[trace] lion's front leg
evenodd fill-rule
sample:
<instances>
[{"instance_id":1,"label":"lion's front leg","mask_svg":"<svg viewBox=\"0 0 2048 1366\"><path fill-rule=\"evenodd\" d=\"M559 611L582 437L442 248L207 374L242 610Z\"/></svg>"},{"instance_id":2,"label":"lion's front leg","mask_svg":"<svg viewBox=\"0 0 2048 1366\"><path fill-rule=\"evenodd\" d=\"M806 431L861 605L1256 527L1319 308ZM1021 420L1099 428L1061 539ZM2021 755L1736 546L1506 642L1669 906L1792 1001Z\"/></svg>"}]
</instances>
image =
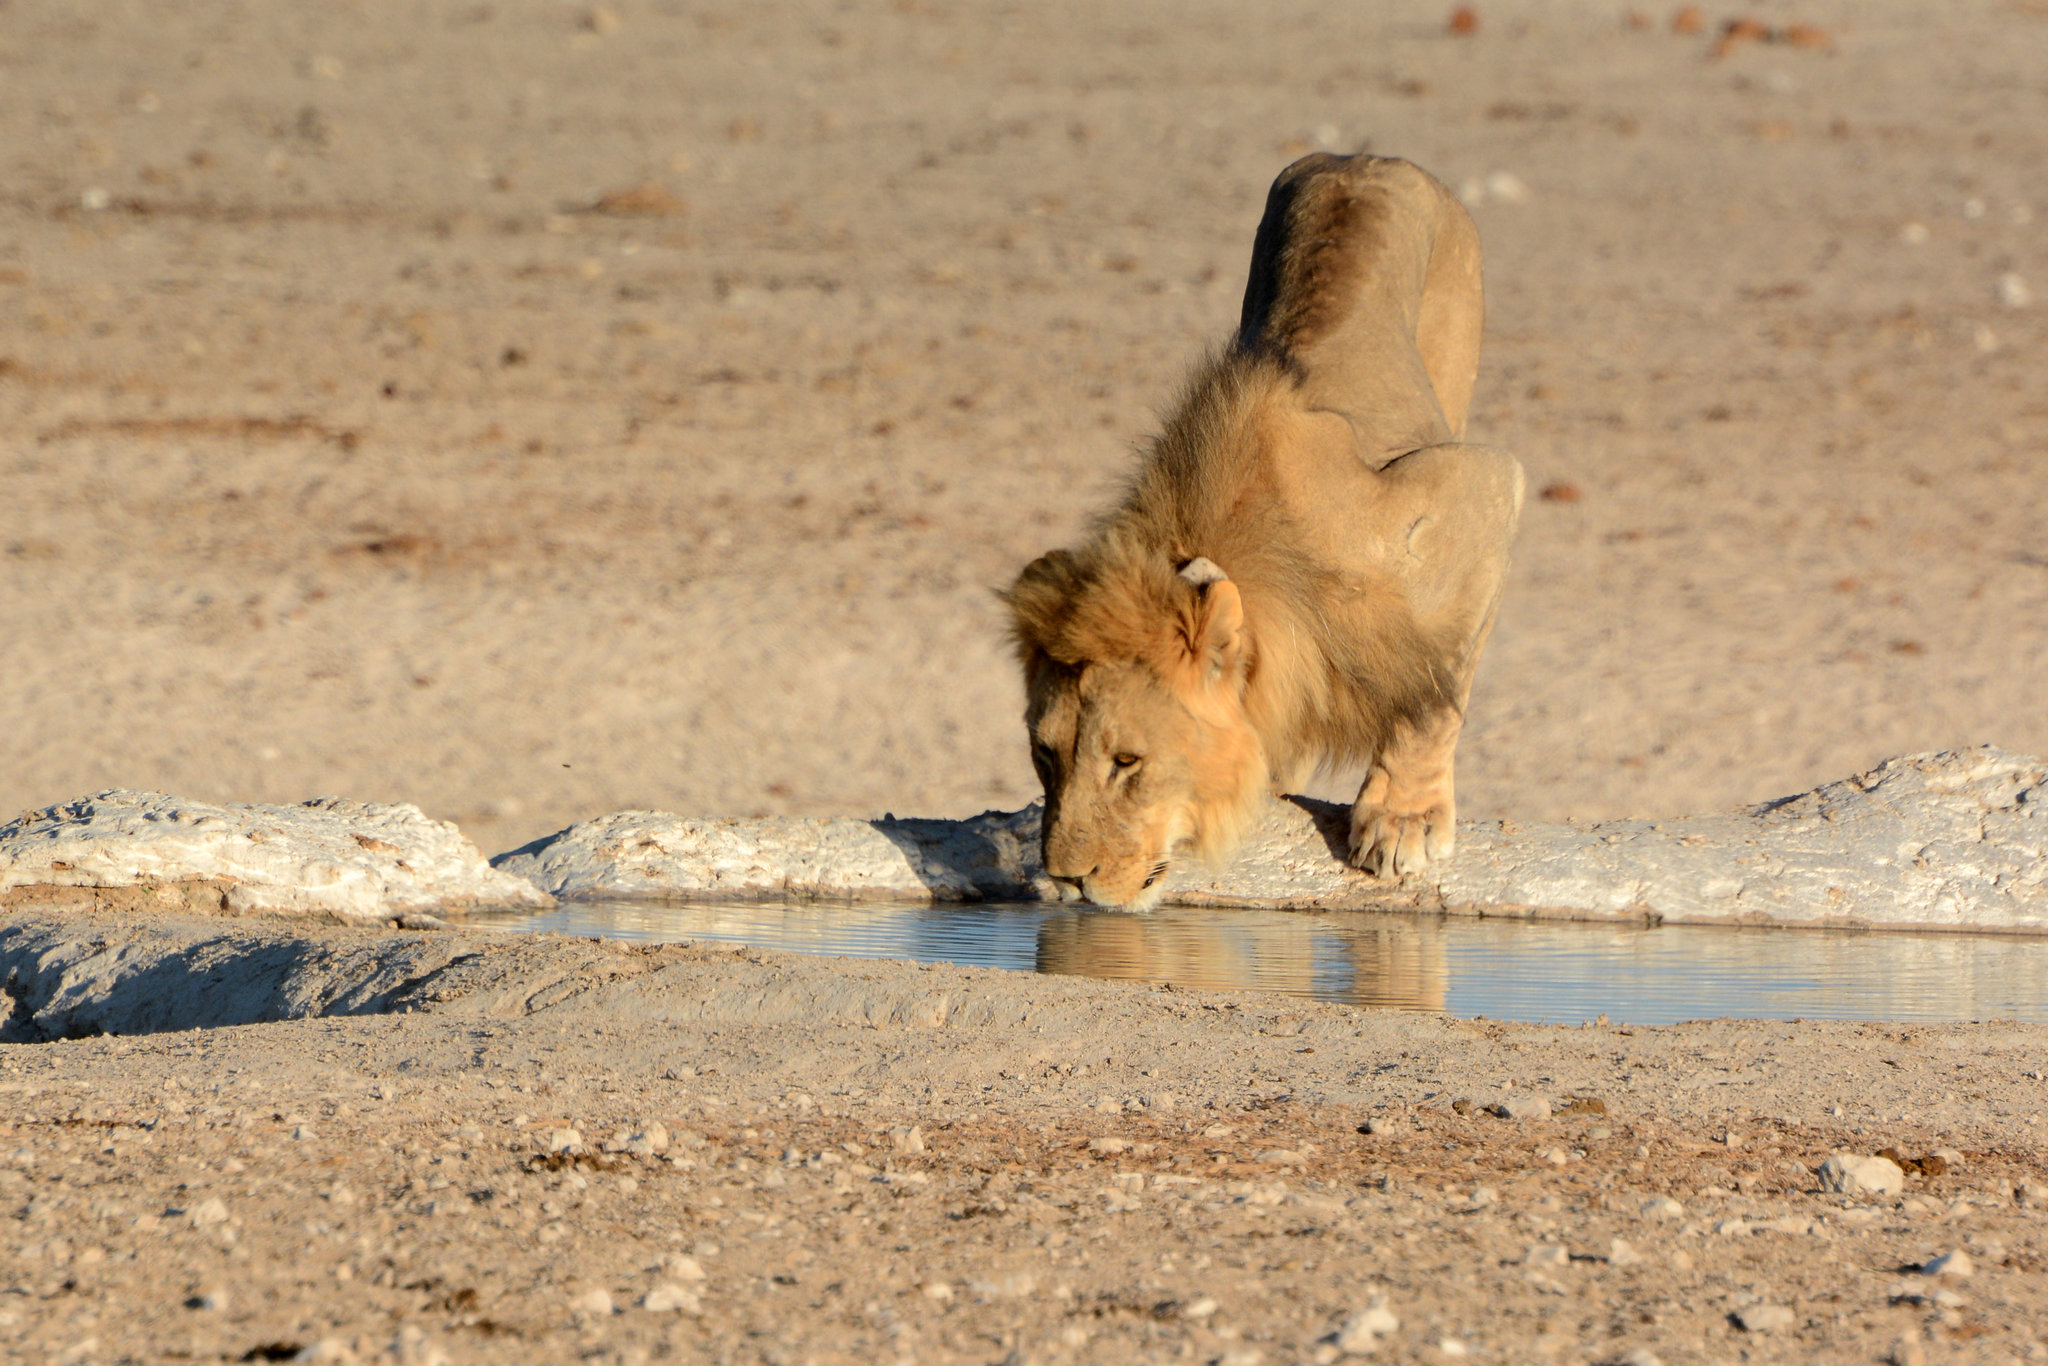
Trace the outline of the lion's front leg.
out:
<instances>
[{"instance_id":1,"label":"lion's front leg","mask_svg":"<svg viewBox=\"0 0 2048 1366\"><path fill-rule=\"evenodd\" d=\"M1462 712L1448 708L1417 727L1405 728L1376 758L1353 806L1348 853L1351 864L1377 876L1396 877L1418 872L1451 856L1455 842L1454 750L1462 727Z\"/></svg>"}]
</instances>

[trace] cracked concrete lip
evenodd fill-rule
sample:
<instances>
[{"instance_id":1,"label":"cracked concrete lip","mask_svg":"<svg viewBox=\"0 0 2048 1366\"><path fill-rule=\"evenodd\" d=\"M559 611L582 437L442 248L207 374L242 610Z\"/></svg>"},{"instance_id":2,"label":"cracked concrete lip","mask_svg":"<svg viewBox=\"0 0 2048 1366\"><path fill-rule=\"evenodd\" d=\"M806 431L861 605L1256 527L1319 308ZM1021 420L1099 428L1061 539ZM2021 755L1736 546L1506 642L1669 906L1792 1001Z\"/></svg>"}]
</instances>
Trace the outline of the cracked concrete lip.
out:
<instances>
[{"instance_id":1,"label":"cracked concrete lip","mask_svg":"<svg viewBox=\"0 0 2048 1366\"><path fill-rule=\"evenodd\" d=\"M1654 923L1840 926L2048 933L2048 762L1986 747L1893 758L1868 771L1809 792L1741 810L1660 821L1628 820L1562 825L1499 821L1462 824L1457 855L1429 875L1385 883L1348 868L1341 859L1348 809L1295 797L1276 803L1228 869L1176 869L1166 899L1176 904L1290 909L1371 909ZM774 898L926 901L1047 900L1056 894L1037 863L1039 807L960 820L714 819L628 811L581 823L493 860L564 900L701 901Z\"/></svg>"},{"instance_id":2,"label":"cracked concrete lip","mask_svg":"<svg viewBox=\"0 0 2048 1366\"><path fill-rule=\"evenodd\" d=\"M453 825L429 820L414 807L320 799L297 806L208 805L161 794L113 791L26 815L0 828L0 906L187 909L323 914L362 921L465 911L538 909L559 900L719 901L773 899L928 902L1055 899L1038 863L1039 807L962 819L731 819L625 811L583 822L486 863ZM2048 933L2048 762L1985 747L1893 758L1860 775L1752 808L1662 821L1624 820L1580 824L1464 823L1456 856L1425 876L1381 882L1342 863L1347 808L1299 798L1277 802L1227 869L1177 868L1166 899L1177 904L1313 910L1353 909L1682 924L1741 924Z\"/></svg>"},{"instance_id":3,"label":"cracked concrete lip","mask_svg":"<svg viewBox=\"0 0 2048 1366\"><path fill-rule=\"evenodd\" d=\"M205 803L161 793L115 789L22 815L0 827L0 911L16 907L191 910L212 912L309 914L361 921L486 909L542 909L554 903L531 882L491 869L476 846L451 823L430 820L416 806L318 798L292 806Z\"/></svg>"}]
</instances>

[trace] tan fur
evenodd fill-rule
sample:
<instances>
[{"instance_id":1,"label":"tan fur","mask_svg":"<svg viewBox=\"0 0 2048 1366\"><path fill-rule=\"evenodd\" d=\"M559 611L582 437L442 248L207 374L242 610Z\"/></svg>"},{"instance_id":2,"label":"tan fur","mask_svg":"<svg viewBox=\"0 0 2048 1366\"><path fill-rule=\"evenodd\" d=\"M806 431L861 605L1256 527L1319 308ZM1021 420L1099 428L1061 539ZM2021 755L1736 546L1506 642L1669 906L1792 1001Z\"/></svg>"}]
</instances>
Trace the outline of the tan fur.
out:
<instances>
[{"instance_id":1,"label":"tan fur","mask_svg":"<svg viewBox=\"0 0 2048 1366\"><path fill-rule=\"evenodd\" d=\"M1521 495L1520 467L1503 454L1457 443L1476 366L1479 305L1476 233L1454 199L1416 167L1389 159L1308 157L1277 179L1258 237L1240 329L1230 349L1199 369L1121 501L1078 550L1054 552L1029 565L1006 596L1029 699L1027 720L1046 793L1046 869L1100 903L1144 906L1159 899L1163 868L1184 848L1215 860L1232 851L1270 787L1298 782L1319 764L1372 764L1354 814L1354 861L1383 872L1408 872L1448 853L1454 811L1449 764L1479 649L1491 624Z\"/></svg>"}]
</instances>

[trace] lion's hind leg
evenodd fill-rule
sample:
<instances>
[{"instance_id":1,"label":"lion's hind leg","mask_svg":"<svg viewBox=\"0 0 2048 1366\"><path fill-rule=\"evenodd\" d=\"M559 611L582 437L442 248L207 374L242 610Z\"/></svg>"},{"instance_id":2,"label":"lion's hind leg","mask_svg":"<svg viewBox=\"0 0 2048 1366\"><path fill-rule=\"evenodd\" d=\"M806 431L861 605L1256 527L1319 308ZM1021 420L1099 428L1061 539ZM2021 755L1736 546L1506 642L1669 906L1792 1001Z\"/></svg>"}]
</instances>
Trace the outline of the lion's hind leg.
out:
<instances>
[{"instance_id":1,"label":"lion's hind leg","mask_svg":"<svg viewBox=\"0 0 2048 1366\"><path fill-rule=\"evenodd\" d=\"M1374 760L1353 807L1350 825L1349 862L1379 877L1404 877L1450 858L1455 846L1456 804L1454 786L1454 755L1462 724L1462 712L1447 707L1417 725L1405 726Z\"/></svg>"}]
</instances>

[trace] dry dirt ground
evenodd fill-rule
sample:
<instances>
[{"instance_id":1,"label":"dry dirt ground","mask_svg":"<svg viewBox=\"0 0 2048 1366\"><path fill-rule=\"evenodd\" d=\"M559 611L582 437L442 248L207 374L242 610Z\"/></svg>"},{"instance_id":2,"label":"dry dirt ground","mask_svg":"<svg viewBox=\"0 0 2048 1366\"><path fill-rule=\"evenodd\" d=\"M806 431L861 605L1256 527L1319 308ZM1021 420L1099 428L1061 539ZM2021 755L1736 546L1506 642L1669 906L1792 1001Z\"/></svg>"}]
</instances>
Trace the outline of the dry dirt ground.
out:
<instances>
[{"instance_id":1,"label":"dry dirt ground","mask_svg":"<svg viewBox=\"0 0 2048 1366\"><path fill-rule=\"evenodd\" d=\"M2040 383L2048 283L2048 10L2032 0L1754 5L1781 37L1714 54L1722 9L1689 34L1651 5L1486 3L1461 37L1438 4L514 3L255 5L0 0L0 811L121 784L217 800L412 799L497 851L604 810L961 814L1033 795L991 592L1099 505L1192 357L1227 332L1266 182L1312 146L1403 154L1470 190L1488 253L1491 314L1472 434L1522 456L1533 488L1510 595L1477 689L1461 765L1467 814L1536 819L1687 812L1812 787L1890 754L1983 742L2048 753L2048 407ZM1651 1030L1516 1027L971 972L551 943L502 965L504 990L413 1012L15 1045L0 1050L0 1349L31 1362L375 1356L417 1360L1315 1361L1394 1319L1382 1360L2003 1361L2043 1358L2042 1030L1724 1023ZM1962 1161L1870 1205L1811 1192L1821 1157L1887 1145ZM939 991L990 1011L864 1028L813 999L920 1001ZM1508 1122L1475 1106L1518 1094L1599 1100L1604 1112ZM1961 1247L1977 1270L1952 1285L1901 1270ZM661 1123L667 1152L609 1154L600 1140ZM543 1152L574 1127L590 1151Z\"/></svg>"},{"instance_id":2,"label":"dry dirt ground","mask_svg":"<svg viewBox=\"0 0 2048 1366\"><path fill-rule=\"evenodd\" d=\"M280 1360L1115 1363L1331 1363L1352 1347L1382 1361L2034 1363L2048 1359L2048 1173L2039 1154L2048 1028L1720 1022L1662 1029L1537 1027L965 969L543 938L411 935L105 916L19 923L0 951L47 930L101 946L92 977L135 976L160 1024L253 1017L270 998L232 965L259 960L306 992L369 982L368 957L412 965L359 1004L398 1012L11 1045L0 1054L0 1342L29 1362ZM1814 1170L1832 1151L1889 1147L1953 1162L1885 1200L1820 1194ZM1960 1249L1973 1274L1934 1278L1915 1269ZM1539 1098L1550 1118L1498 1119L1486 1107Z\"/></svg>"},{"instance_id":3,"label":"dry dirt ground","mask_svg":"<svg viewBox=\"0 0 2048 1366\"><path fill-rule=\"evenodd\" d=\"M2039 382L2048 309L2048 9L2029 0L1706 7L1701 32L1675 33L1665 7L1484 3L1469 37L1447 31L1448 5L779 3L205 5L7 1L0 11L0 657L13 723L0 750L0 811L125 784L215 800L406 799L461 822L490 853L606 810L960 815L1034 794L991 591L1099 506L1193 357L1230 329L1266 182L1312 144L1407 155L1477 195L1491 305L1472 433L1522 456L1536 491L1463 748L1469 816L1672 815L1801 790L1892 754L1978 743L2047 752L2048 407ZM1721 21L1742 12L1807 41L1752 41L1714 57Z\"/></svg>"}]
</instances>

